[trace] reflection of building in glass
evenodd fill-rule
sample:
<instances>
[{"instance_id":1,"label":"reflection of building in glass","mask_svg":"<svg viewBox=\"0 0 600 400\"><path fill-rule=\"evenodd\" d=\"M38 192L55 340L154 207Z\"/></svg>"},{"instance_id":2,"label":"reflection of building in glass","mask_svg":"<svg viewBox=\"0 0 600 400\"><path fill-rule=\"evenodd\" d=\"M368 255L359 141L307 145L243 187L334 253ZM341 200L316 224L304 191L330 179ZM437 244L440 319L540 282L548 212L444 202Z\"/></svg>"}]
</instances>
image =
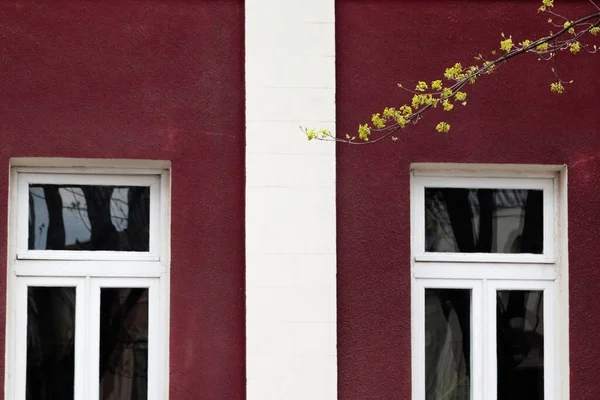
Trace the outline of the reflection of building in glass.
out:
<instances>
[{"instance_id":1,"label":"reflection of building in glass","mask_svg":"<svg viewBox=\"0 0 600 400\"><path fill-rule=\"evenodd\" d=\"M462 289L426 289L425 294L425 346L426 358L425 362L426 386L426 399L454 399L458 400L469 399L470 395L470 378L471 374L469 361L470 349L470 301L462 302L453 302L451 298L464 297L470 298L470 291ZM465 318L462 325L460 318ZM462 308L457 310L456 306Z\"/></svg>"},{"instance_id":2,"label":"reflection of building in glass","mask_svg":"<svg viewBox=\"0 0 600 400\"><path fill-rule=\"evenodd\" d=\"M534 209L531 204L532 214L537 214L541 208L541 195L534 190L486 189L459 189L427 188L426 193L426 251L441 252L480 252L503 253L522 253L522 240L527 214L527 203L538 203L539 207ZM538 218L534 230L541 232L542 219ZM457 239L457 231L464 237ZM489 204L481 204L487 200ZM481 242L487 242L482 247ZM465 248L460 249L462 243ZM487 241L483 236L488 236Z\"/></svg>"}]
</instances>

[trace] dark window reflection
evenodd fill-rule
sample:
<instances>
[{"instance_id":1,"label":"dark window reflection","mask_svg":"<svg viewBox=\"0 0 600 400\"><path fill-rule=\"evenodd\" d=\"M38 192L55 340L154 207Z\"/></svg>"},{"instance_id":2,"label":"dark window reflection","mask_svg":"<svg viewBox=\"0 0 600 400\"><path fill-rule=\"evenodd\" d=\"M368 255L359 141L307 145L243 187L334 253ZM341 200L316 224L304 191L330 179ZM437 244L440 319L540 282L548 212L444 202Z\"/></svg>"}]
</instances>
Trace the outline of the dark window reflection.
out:
<instances>
[{"instance_id":1,"label":"dark window reflection","mask_svg":"<svg viewBox=\"0 0 600 400\"><path fill-rule=\"evenodd\" d=\"M102 288L101 293L100 328L100 400L142 400L147 399L148 343L148 289L130 288Z\"/></svg>"},{"instance_id":2,"label":"dark window reflection","mask_svg":"<svg viewBox=\"0 0 600 400\"><path fill-rule=\"evenodd\" d=\"M431 252L532 253L540 255L543 251L543 190L488 189L444 188L425 188L425 215L426 251Z\"/></svg>"},{"instance_id":3,"label":"dark window reflection","mask_svg":"<svg viewBox=\"0 0 600 400\"><path fill-rule=\"evenodd\" d=\"M544 346L543 325L543 291L534 291L506 290L497 292L497 347L498 369L498 400L544 400L544 359L543 350Z\"/></svg>"},{"instance_id":4,"label":"dark window reflection","mask_svg":"<svg viewBox=\"0 0 600 400\"><path fill-rule=\"evenodd\" d=\"M470 384L471 368L470 346L471 324L471 291L467 289L425 289L425 333L426 359L425 363L426 379L426 400L470 400Z\"/></svg>"},{"instance_id":5,"label":"dark window reflection","mask_svg":"<svg viewBox=\"0 0 600 400\"><path fill-rule=\"evenodd\" d=\"M126 186L54 185L29 185L29 229L28 248L34 250L102 250L125 251L149 251L149 187Z\"/></svg>"},{"instance_id":6,"label":"dark window reflection","mask_svg":"<svg viewBox=\"0 0 600 400\"><path fill-rule=\"evenodd\" d=\"M28 287L27 327L27 355L26 396L27 400L45 400L74 399L74 352L75 330L75 287Z\"/></svg>"}]
</instances>

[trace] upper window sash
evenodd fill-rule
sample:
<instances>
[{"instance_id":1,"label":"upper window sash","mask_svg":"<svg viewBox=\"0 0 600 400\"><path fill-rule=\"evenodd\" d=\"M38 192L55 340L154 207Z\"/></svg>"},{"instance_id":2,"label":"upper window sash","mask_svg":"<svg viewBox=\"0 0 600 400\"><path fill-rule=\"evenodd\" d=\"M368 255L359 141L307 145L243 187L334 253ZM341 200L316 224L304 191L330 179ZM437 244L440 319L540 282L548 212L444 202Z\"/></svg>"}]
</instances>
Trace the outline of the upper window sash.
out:
<instances>
[{"instance_id":1,"label":"upper window sash","mask_svg":"<svg viewBox=\"0 0 600 400\"><path fill-rule=\"evenodd\" d=\"M418 262L503 262L536 263L555 263L556 197L556 191L555 178L551 176L537 177L508 178L496 175L490 176L483 175L475 176L449 176L435 175L430 173L422 175L413 173L412 180L412 215L413 233L412 242L414 260ZM543 209L543 249L541 254L525 253L430 252L426 252L426 220L425 199L426 188L445 188L539 190L543 191L542 197Z\"/></svg>"},{"instance_id":2,"label":"upper window sash","mask_svg":"<svg viewBox=\"0 0 600 400\"><path fill-rule=\"evenodd\" d=\"M16 260L40 259L51 260L115 260L138 261L159 261L161 253L160 233L161 229L161 174L143 174L133 170L129 174L116 171L108 173L98 169L95 173L91 171L79 172L52 171L43 173L33 172L16 171L16 179L17 185L15 206L16 253ZM29 193L30 185L62 185L85 186L134 186L149 187L149 204L148 251L85 250L37 250L29 249Z\"/></svg>"}]
</instances>

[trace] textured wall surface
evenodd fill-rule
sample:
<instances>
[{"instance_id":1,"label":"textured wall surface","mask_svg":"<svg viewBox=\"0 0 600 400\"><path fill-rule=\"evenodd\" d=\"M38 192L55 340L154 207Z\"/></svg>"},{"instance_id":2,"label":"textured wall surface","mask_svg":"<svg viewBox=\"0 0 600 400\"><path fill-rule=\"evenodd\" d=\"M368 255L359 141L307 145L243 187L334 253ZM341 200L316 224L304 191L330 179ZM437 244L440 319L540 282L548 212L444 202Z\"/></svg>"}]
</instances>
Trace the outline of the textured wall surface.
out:
<instances>
[{"instance_id":1,"label":"textured wall surface","mask_svg":"<svg viewBox=\"0 0 600 400\"><path fill-rule=\"evenodd\" d=\"M600 279L599 228L600 220L600 108L599 57L583 54L575 57L567 53L559 56L557 66L563 78L576 80L562 96L551 95L548 88L554 77L549 67L532 56L520 57L503 66L493 75L484 77L474 88L471 103L446 115L438 109L427 114L424 121L400 134L399 141L370 146L338 146L337 198L338 254L338 342L339 398L346 400L410 398L410 259L409 166L413 162L568 164L569 229L571 399L595 399L600 389L597 372L600 367L600 348L596 343L600 325L598 291ZM473 56L499 47L500 33L512 34L516 41L548 33L547 17L536 15L537 1L368 1L337 0L336 4L337 130L339 134L354 133L358 124L369 120L372 113L410 101L411 95L396 88L398 81L410 87L417 81L438 79L446 68L457 62L469 65ZM595 11L586 1L557 2L557 10L573 19ZM433 127L443 118L453 126L449 134L438 134Z\"/></svg>"},{"instance_id":2,"label":"textured wall surface","mask_svg":"<svg viewBox=\"0 0 600 400\"><path fill-rule=\"evenodd\" d=\"M172 260L171 293L170 392L173 399L212 399L241 399L245 397L244 256L244 9L242 0L222 0L195 2L169 1L136 2L120 1L94 2L58 1L51 4L41 1L0 1L0 163L6 172L0 176L0 259L6 259L8 167L10 157L65 157L163 159L172 160ZM4 325L6 307L0 306L0 324ZM5 277L0 273L0 291L5 292Z\"/></svg>"}]
</instances>

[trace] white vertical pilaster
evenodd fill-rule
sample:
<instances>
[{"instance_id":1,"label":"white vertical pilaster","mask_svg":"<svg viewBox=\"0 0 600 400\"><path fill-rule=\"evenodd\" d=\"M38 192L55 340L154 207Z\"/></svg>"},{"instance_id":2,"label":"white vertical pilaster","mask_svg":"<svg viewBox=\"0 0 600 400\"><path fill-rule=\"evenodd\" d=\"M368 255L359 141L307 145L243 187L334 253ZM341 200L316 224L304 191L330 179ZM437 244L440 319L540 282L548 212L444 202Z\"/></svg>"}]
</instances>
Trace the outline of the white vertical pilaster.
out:
<instances>
[{"instance_id":1,"label":"white vertical pilaster","mask_svg":"<svg viewBox=\"0 0 600 400\"><path fill-rule=\"evenodd\" d=\"M334 0L246 0L246 173L246 270L247 400L335 400L337 396L336 317L335 146L331 143L309 142L299 129L299 125L333 129L335 122L335 55Z\"/></svg>"}]
</instances>

